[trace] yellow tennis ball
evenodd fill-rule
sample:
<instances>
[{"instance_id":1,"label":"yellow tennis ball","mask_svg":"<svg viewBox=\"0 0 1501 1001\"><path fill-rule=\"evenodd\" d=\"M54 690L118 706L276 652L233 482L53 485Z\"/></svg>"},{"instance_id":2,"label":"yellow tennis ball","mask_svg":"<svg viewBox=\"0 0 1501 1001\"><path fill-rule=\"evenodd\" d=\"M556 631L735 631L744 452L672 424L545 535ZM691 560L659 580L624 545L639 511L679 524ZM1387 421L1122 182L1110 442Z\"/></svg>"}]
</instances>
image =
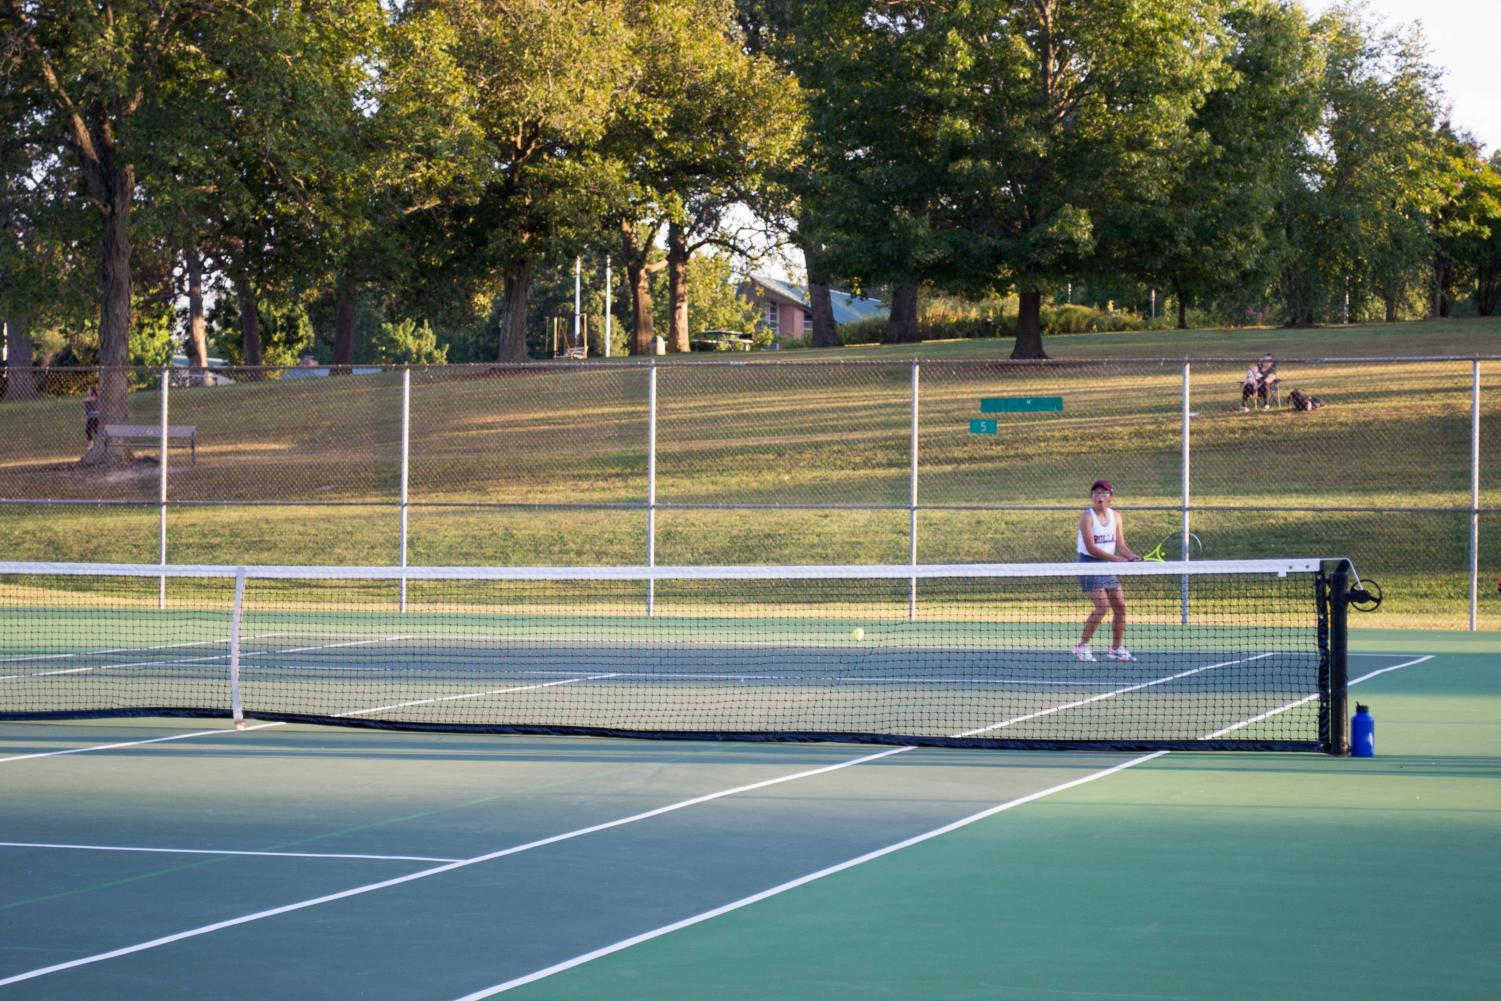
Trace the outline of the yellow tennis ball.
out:
<instances>
[{"instance_id":1,"label":"yellow tennis ball","mask_svg":"<svg viewBox=\"0 0 1501 1001\"><path fill-rule=\"evenodd\" d=\"M863 628L857 627L852 630L851 636L854 641L861 641L864 637L864 632Z\"/></svg>"}]
</instances>

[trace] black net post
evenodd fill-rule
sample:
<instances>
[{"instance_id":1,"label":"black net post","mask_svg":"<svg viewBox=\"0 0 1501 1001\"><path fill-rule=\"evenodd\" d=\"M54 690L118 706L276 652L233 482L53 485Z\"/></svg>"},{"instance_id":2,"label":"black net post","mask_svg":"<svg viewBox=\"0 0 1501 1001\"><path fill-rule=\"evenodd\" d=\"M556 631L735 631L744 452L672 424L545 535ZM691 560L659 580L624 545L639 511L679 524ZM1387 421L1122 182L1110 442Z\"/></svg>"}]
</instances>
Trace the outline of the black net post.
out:
<instances>
[{"instance_id":1,"label":"black net post","mask_svg":"<svg viewBox=\"0 0 1501 1001\"><path fill-rule=\"evenodd\" d=\"M1343 756L1349 753L1349 731L1347 705L1348 673L1348 609L1350 564L1348 560L1339 560L1328 577L1329 653L1328 690L1329 718L1327 728L1327 749L1330 754Z\"/></svg>"}]
</instances>

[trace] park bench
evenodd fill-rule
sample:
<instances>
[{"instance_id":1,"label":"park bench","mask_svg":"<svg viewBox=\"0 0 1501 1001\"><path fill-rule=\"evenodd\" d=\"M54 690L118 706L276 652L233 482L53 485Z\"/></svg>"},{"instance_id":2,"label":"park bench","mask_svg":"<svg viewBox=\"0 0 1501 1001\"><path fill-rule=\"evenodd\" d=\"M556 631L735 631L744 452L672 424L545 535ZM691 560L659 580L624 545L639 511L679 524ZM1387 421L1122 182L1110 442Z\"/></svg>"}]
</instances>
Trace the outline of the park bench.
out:
<instances>
[{"instance_id":1,"label":"park bench","mask_svg":"<svg viewBox=\"0 0 1501 1001\"><path fill-rule=\"evenodd\" d=\"M103 431L107 441L112 445L131 446L149 446L159 449L161 445L162 431L160 425L128 425L110 424L104 426ZM167 430L167 442L169 447L176 446L190 448L192 464L196 464L196 427L187 425L168 425Z\"/></svg>"}]
</instances>

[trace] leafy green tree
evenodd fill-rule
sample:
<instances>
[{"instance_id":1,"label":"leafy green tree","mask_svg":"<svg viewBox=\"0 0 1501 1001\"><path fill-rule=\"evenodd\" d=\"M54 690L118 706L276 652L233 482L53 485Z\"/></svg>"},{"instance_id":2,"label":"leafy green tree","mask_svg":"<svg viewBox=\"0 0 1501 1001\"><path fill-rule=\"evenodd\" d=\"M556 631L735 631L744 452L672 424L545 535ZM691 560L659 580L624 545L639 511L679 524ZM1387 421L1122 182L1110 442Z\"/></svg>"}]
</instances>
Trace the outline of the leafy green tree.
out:
<instances>
[{"instance_id":1,"label":"leafy green tree","mask_svg":"<svg viewBox=\"0 0 1501 1001\"><path fill-rule=\"evenodd\" d=\"M1420 34L1388 29L1372 22L1362 7L1332 7L1313 26L1323 57L1320 124L1308 138L1300 167L1287 176L1284 219L1291 252L1281 285L1289 323L1311 324L1331 315L1345 316L1342 301L1358 305L1367 294L1384 299L1388 318L1393 318L1404 289L1435 256L1430 216L1444 200L1444 149L1437 127L1439 100L1436 70L1428 63Z\"/></svg>"},{"instance_id":2,"label":"leafy green tree","mask_svg":"<svg viewBox=\"0 0 1501 1001\"><path fill-rule=\"evenodd\" d=\"M767 57L747 53L735 28L730 0L656 0L650 5L656 21L667 24L665 44L653 50L640 87L653 89L666 114L654 155L656 176L649 178L666 210L669 307L668 346L671 351L689 350L689 261L697 251L711 244L730 251L745 249L726 228L727 215L738 205L761 203L798 149L802 107L796 93L796 82Z\"/></svg>"},{"instance_id":3,"label":"leafy green tree","mask_svg":"<svg viewBox=\"0 0 1501 1001\"><path fill-rule=\"evenodd\" d=\"M505 303L500 322L499 361L526 359L526 314L538 262L565 255L595 232L616 172L594 149L608 124L620 92L629 82L623 66L626 51L625 0L431 0L453 27L452 55L463 78L466 98L484 147L472 181L479 193L475 198L449 206L450 262L476 273L500 275Z\"/></svg>"},{"instance_id":4,"label":"leafy green tree","mask_svg":"<svg viewBox=\"0 0 1501 1001\"><path fill-rule=\"evenodd\" d=\"M1086 268L1096 253L1096 216L1107 207L1101 203L1159 181L1190 129L1191 115L1219 73L1218 3L1211 0L1059 0L880 3L847 0L830 5L828 29L807 42L802 62L819 82L813 119L826 153L828 178L819 205L828 213L824 242L839 249L844 271L857 279L923 283L980 294L1013 285L1020 293L1015 358L1043 357L1040 308L1045 289Z\"/></svg>"},{"instance_id":5,"label":"leafy green tree","mask_svg":"<svg viewBox=\"0 0 1501 1001\"><path fill-rule=\"evenodd\" d=\"M1477 145L1448 133L1443 138L1446 149L1445 169L1441 178L1443 197L1430 218L1435 238L1434 291L1434 315L1446 315L1453 288L1462 277L1473 281L1475 306L1482 317L1494 314L1501 283L1501 168L1501 153L1487 161L1482 159Z\"/></svg>"},{"instance_id":6,"label":"leafy green tree","mask_svg":"<svg viewBox=\"0 0 1501 1001\"><path fill-rule=\"evenodd\" d=\"M43 126L57 136L66 152L65 169L77 175L78 187L97 214L99 225L99 362L107 367L100 379L100 413L102 422L123 422L126 416L126 375L122 368L129 360L132 294L133 211L140 181L138 159L163 138L158 129L172 117L171 84L179 84L207 73L208 55L198 41L205 25L229 6L208 0L202 4L168 6L137 0L123 0L103 6L82 0L63 0L45 5L0 0L0 49L13 54L9 80L18 91L35 96L34 110ZM105 464L116 454L101 435L84 455L85 464Z\"/></svg>"},{"instance_id":7,"label":"leafy green tree","mask_svg":"<svg viewBox=\"0 0 1501 1001\"><path fill-rule=\"evenodd\" d=\"M438 346L436 336L429 324L425 321L419 326L416 320L406 319L391 323L382 323L375 344L376 359L385 364L405 364L424 365L445 364L447 360L447 348Z\"/></svg>"},{"instance_id":8,"label":"leafy green tree","mask_svg":"<svg viewBox=\"0 0 1501 1001\"><path fill-rule=\"evenodd\" d=\"M1248 0L1228 6L1222 15L1224 68L1193 115L1180 142L1171 149L1159 182L1134 187L1101 212L1106 256L1099 264L1111 275L1131 275L1172 289L1179 328L1186 328L1188 301L1260 296L1282 265L1285 253L1276 215L1286 178L1297 169L1305 140L1318 124L1319 60L1302 8L1274 0Z\"/></svg>"}]
</instances>

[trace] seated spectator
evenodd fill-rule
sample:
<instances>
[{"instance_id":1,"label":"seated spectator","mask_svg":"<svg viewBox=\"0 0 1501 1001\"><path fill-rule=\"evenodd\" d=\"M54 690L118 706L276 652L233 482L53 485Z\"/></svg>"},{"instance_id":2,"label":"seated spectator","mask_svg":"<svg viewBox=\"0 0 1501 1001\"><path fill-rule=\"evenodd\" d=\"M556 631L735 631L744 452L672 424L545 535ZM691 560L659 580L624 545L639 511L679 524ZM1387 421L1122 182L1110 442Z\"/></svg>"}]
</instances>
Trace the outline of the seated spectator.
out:
<instances>
[{"instance_id":1,"label":"seated spectator","mask_svg":"<svg viewBox=\"0 0 1501 1001\"><path fill-rule=\"evenodd\" d=\"M1251 364L1242 383L1241 411L1251 410L1250 402L1257 399L1263 409L1270 409L1269 392L1275 388L1278 380L1275 360L1269 352L1259 362Z\"/></svg>"},{"instance_id":2,"label":"seated spectator","mask_svg":"<svg viewBox=\"0 0 1501 1001\"><path fill-rule=\"evenodd\" d=\"M1244 412L1250 409L1248 403L1256 398L1260 385L1259 366L1253 363L1246 373L1242 383L1242 396L1240 410Z\"/></svg>"},{"instance_id":3,"label":"seated spectator","mask_svg":"<svg viewBox=\"0 0 1501 1001\"><path fill-rule=\"evenodd\" d=\"M1258 396L1264 408L1270 409L1269 395L1275 390L1278 382L1277 368L1272 353L1265 354L1257 367L1259 373Z\"/></svg>"}]
</instances>

